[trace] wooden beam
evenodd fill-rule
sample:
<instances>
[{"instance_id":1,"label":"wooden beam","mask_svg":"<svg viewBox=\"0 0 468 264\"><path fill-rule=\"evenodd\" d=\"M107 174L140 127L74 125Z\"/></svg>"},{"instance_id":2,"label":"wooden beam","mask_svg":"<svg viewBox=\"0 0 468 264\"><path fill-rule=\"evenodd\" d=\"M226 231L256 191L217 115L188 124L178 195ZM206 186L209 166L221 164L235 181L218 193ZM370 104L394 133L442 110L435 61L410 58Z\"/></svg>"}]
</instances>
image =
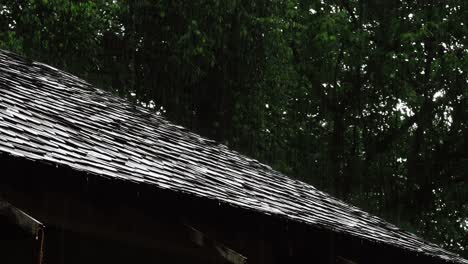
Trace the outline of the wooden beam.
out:
<instances>
[{"instance_id":1,"label":"wooden beam","mask_svg":"<svg viewBox=\"0 0 468 264\"><path fill-rule=\"evenodd\" d=\"M0 214L8 219L11 223L16 225L37 239L39 234L40 230L44 228L44 225L40 222L32 217L21 210L12 205L4 199L0 198Z\"/></svg>"},{"instance_id":2,"label":"wooden beam","mask_svg":"<svg viewBox=\"0 0 468 264\"><path fill-rule=\"evenodd\" d=\"M191 256L197 259L204 259L209 260L216 259L218 263L242 264L246 263L247 258L219 242L212 239L205 234L178 219L167 215L153 216L143 211L124 204L116 204L99 201L93 202L89 197L70 195L66 193L55 192L34 193L26 195L22 193L4 189L2 194L12 201L21 206L24 210L38 218L49 226L86 235L94 236L121 242L141 248L162 250L179 255ZM21 222L25 222L33 217L21 217ZM18 210L14 212L21 212L20 216L29 216L23 212ZM40 221L33 222L22 225L30 226Z\"/></svg>"},{"instance_id":3,"label":"wooden beam","mask_svg":"<svg viewBox=\"0 0 468 264\"><path fill-rule=\"evenodd\" d=\"M336 263L341 264L357 264L356 262L352 261L341 256L337 256L337 258Z\"/></svg>"},{"instance_id":4,"label":"wooden beam","mask_svg":"<svg viewBox=\"0 0 468 264\"><path fill-rule=\"evenodd\" d=\"M18 226L32 236L37 242L37 263L42 264L43 258L44 229L44 225L40 222L34 218L14 206L5 200L0 197L0 215L4 216L9 222L13 224Z\"/></svg>"},{"instance_id":5,"label":"wooden beam","mask_svg":"<svg viewBox=\"0 0 468 264\"><path fill-rule=\"evenodd\" d=\"M205 248L217 254L223 258L230 263L235 264L243 264L247 263L247 258L243 256L235 251L216 241L210 238L200 231L190 226L186 225L187 230L190 234L191 240L197 245Z\"/></svg>"}]
</instances>

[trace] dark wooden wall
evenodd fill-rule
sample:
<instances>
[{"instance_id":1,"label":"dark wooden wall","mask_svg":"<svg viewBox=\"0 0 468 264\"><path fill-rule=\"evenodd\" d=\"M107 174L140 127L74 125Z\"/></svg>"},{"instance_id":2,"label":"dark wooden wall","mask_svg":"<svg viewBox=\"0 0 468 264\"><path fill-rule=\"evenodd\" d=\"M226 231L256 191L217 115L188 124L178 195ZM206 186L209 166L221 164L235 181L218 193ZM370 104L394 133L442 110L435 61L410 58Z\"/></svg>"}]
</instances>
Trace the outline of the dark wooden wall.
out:
<instances>
[{"instance_id":1,"label":"dark wooden wall","mask_svg":"<svg viewBox=\"0 0 468 264\"><path fill-rule=\"evenodd\" d=\"M37 249L37 242L34 237L30 237L32 236L16 225L14 225L7 219L3 216L0 216L0 263L4 264L17 263L34 263L38 260Z\"/></svg>"},{"instance_id":2,"label":"dark wooden wall","mask_svg":"<svg viewBox=\"0 0 468 264\"><path fill-rule=\"evenodd\" d=\"M375 243L294 222L275 216L270 216L205 199L166 190L161 190L148 185L88 175L65 168L6 156L0 156L2 171L0 175L0 196L36 218L46 225L45 238L45 263L50 264L75 263L227 263L212 247L202 247L195 245L187 233L187 227L198 229L213 241L226 246L247 257L249 263L344 263L348 260L358 264L369 263L442 263L435 259L425 256L421 256L393 247Z\"/></svg>"}]
</instances>

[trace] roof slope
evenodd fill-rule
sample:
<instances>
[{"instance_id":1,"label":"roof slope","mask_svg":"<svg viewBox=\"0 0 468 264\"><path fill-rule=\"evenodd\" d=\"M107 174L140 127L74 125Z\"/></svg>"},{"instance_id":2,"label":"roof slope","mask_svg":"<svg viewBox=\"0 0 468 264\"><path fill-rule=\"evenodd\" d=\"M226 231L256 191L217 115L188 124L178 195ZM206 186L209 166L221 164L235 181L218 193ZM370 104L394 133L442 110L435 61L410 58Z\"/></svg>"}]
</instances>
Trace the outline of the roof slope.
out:
<instances>
[{"instance_id":1,"label":"roof slope","mask_svg":"<svg viewBox=\"0 0 468 264\"><path fill-rule=\"evenodd\" d=\"M0 49L0 152L35 160L47 161L103 176L137 182L217 200L251 210L283 216L289 219L375 241L385 243L459 263L468 263L454 254L446 251L361 210L336 199L310 185L287 177L256 161L228 149L224 146L190 132L143 108L135 106L122 99L94 87L76 77L43 64L30 61Z\"/></svg>"}]
</instances>

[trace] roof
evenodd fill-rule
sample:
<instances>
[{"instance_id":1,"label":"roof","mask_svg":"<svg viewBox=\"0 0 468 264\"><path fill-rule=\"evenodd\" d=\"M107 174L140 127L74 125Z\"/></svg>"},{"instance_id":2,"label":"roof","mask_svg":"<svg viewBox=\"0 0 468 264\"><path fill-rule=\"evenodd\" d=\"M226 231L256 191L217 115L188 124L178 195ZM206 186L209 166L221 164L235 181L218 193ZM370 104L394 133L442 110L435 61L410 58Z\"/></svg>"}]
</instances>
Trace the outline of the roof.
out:
<instances>
[{"instance_id":1,"label":"roof","mask_svg":"<svg viewBox=\"0 0 468 264\"><path fill-rule=\"evenodd\" d=\"M8 155L68 166L72 169L110 178L116 178L198 196L266 214L277 215L295 221L377 242L381 242L416 252L434 256L456 263L468 263L462 258L361 210L343 202L303 182L289 178L265 165L229 149L225 146L200 136L170 122L149 110L132 104L123 99L101 90L74 76L44 64L28 60L0 49L0 151Z\"/></svg>"}]
</instances>

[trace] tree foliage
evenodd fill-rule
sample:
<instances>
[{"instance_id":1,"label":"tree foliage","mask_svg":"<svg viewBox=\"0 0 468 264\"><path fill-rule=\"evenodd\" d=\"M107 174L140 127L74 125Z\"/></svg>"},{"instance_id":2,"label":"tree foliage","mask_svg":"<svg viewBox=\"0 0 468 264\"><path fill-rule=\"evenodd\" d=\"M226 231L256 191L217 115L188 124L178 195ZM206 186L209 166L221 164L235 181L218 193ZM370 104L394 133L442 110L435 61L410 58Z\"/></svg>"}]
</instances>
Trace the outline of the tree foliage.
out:
<instances>
[{"instance_id":1,"label":"tree foliage","mask_svg":"<svg viewBox=\"0 0 468 264\"><path fill-rule=\"evenodd\" d=\"M178 0L89 1L51 0L3 0L0 6L0 48L11 50L51 64L79 75L104 88L126 97L196 131L225 143L231 147L256 158L291 176L297 177L435 242L468 256L468 95L467 2L462 0L437 1L371 0L233 0L229 1L209 0L184 1Z\"/></svg>"}]
</instances>

